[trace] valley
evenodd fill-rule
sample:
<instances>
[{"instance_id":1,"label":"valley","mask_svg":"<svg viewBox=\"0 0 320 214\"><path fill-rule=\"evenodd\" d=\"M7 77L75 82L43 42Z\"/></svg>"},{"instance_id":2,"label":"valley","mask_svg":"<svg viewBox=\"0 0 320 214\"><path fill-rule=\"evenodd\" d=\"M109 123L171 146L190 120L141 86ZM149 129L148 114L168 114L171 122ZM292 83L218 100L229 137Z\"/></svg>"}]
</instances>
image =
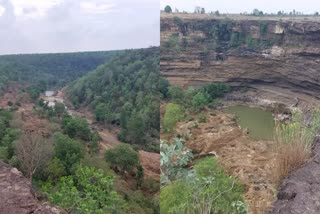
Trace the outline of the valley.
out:
<instances>
[{"instance_id":1,"label":"valley","mask_svg":"<svg viewBox=\"0 0 320 214\"><path fill-rule=\"evenodd\" d=\"M101 99L98 94L109 95L113 93L108 87L108 83L99 86L107 87L94 95L99 98L100 109L98 113L92 104L84 103L82 98L75 104L73 99L77 96L86 96L89 90L95 90L87 85L80 89L88 91L74 96L71 88L75 84L81 85L84 79L89 79L86 84L95 85L89 76L97 73L97 69L87 70L82 70L82 74L76 72L77 66L73 67L71 60L54 72L61 73L67 77L62 80L56 81L45 74L54 75L53 70L50 66L55 65L56 55L50 55L18 56L4 56L15 62L25 58L29 60L23 65L26 69L38 66L32 81L28 78L18 81L14 78L3 83L0 99L1 111L4 130L0 137L0 164L4 181L12 170L19 175L16 179L19 183L19 188L31 193L26 195L30 201L30 205L20 205L16 201L21 200L16 193L9 194L4 186L0 191L7 197L13 197L12 203L8 207L0 203L0 207L7 208L9 213L15 212L25 213L38 210L48 209L48 213L88 213L85 206L90 206L90 213L120 213L124 212L137 213L157 213L158 207L157 196L160 177L160 156L157 152L157 129L152 130L153 134L145 144L140 143L143 136L133 136L136 127L140 127L142 123L136 124L129 122L130 127L126 128L128 138L136 141L129 141L118 138L126 121L121 116L121 122L117 113L113 120L105 120L108 115L108 107L105 107L104 102L112 102L111 98ZM112 70L126 66L130 67L132 74L140 72L139 77L148 78L149 72L156 80L158 71L155 66L159 64L156 59L157 47L148 49L130 50L126 51L80 54L79 60L87 60L91 62L94 57L98 57L100 61L99 72L105 73L104 81L109 81L108 75L112 76ZM153 94L148 96L155 107L157 100L156 95L157 87L153 84L149 84L153 89ZM131 97L126 103L131 108L135 107L135 97ZM134 89L138 93L144 93L143 84ZM125 108L125 112L129 121L132 109ZM38 64L44 57L47 63L42 68ZM143 67L146 63L149 67L148 73L143 73ZM124 103L117 103L117 111L121 111ZM127 87L131 88L134 80L128 79ZM149 54L149 65L145 60L143 54ZM127 58L127 62L123 64L118 59ZM138 59L131 58L131 54L142 58ZM40 206L41 204L49 204L48 208ZM145 83L152 83L154 79L151 79ZM6 68L16 69L13 65ZM87 101L94 101L91 96ZM150 118L150 122L157 122ZM0 55L0 68L2 60ZM107 57L103 61L102 56ZM138 134L142 133L137 129ZM79 179L83 179L81 184Z\"/></svg>"}]
</instances>

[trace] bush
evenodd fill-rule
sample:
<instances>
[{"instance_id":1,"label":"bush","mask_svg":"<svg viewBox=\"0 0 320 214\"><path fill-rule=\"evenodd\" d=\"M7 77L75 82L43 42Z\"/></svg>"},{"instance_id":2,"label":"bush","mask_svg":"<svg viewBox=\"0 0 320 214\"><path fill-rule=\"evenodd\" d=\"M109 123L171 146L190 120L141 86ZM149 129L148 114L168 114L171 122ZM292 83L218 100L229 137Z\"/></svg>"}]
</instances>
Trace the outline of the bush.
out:
<instances>
[{"instance_id":1,"label":"bush","mask_svg":"<svg viewBox=\"0 0 320 214\"><path fill-rule=\"evenodd\" d=\"M65 176L60 178L56 186L53 187L50 183L44 184L42 188L48 196L50 202L59 206L67 210L68 213L90 214L103 213L122 213L125 207L125 203L113 189L113 177L105 175L102 170L84 166L78 165L75 170L75 176Z\"/></svg>"},{"instance_id":2,"label":"bush","mask_svg":"<svg viewBox=\"0 0 320 214\"><path fill-rule=\"evenodd\" d=\"M183 100L185 95L184 96L184 92L182 88L178 86L170 86L168 92L169 97L173 100L176 101L181 101Z\"/></svg>"},{"instance_id":3,"label":"bush","mask_svg":"<svg viewBox=\"0 0 320 214\"><path fill-rule=\"evenodd\" d=\"M125 171L132 172L136 167L140 165L139 157L137 152L128 144L119 144L114 148L106 151L105 156L106 161L110 163L112 167L118 167L123 174Z\"/></svg>"},{"instance_id":4,"label":"bush","mask_svg":"<svg viewBox=\"0 0 320 214\"><path fill-rule=\"evenodd\" d=\"M160 156L161 178L161 185L164 186L173 181L187 176L189 171L185 168L189 162L193 157L193 154L184 147L184 143L182 139L177 138L176 137L171 145L170 145L163 141L161 141L160 148Z\"/></svg>"},{"instance_id":5,"label":"bush","mask_svg":"<svg viewBox=\"0 0 320 214\"><path fill-rule=\"evenodd\" d=\"M211 157L207 157L197 162L194 167L195 171L194 176L189 176L184 179L176 181L161 189L160 195L161 207L161 212L166 213L190 213L194 214L199 213L204 213L208 214L213 213L235 213L242 214L246 213L246 206L241 195L244 193L244 188L232 177L226 175L215 159Z\"/></svg>"},{"instance_id":6,"label":"bush","mask_svg":"<svg viewBox=\"0 0 320 214\"><path fill-rule=\"evenodd\" d=\"M166 132L173 132L173 130L177 122L184 118L184 111L182 107L178 104L170 103L168 104L167 104L163 120L163 125L165 133Z\"/></svg>"},{"instance_id":7,"label":"bush","mask_svg":"<svg viewBox=\"0 0 320 214\"><path fill-rule=\"evenodd\" d=\"M205 93L204 95L204 93L200 91L196 93L193 97L191 102L193 110L196 111L202 110L209 102L209 100L206 95Z\"/></svg>"}]
</instances>

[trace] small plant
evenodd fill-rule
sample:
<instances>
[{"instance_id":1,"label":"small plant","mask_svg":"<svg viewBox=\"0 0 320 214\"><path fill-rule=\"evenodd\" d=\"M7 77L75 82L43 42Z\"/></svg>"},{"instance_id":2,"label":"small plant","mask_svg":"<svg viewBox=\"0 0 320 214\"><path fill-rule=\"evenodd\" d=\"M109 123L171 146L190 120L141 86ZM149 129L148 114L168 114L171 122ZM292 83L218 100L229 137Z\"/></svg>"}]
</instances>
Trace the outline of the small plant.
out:
<instances>
[{"instance_id":1,"label":"small plant","mask_svg":"<svg viewBox=\"0 0 320 214\"><path fill-rule=\"evenodd\" d=\"M203 113L202 112L199 116L198 121L200 123L205 123L207 120L206 115Z\"/></svg>"},{"instance_id":2,"label":"small plant","mask_svg":"<svg viewBox=\"0 0 320 214\"><path fill-rule=\"evenodd\" d=\"M191 152L184 147L184 143L183 139L175 138L170 146L167 142L163 141L161 141L160 148L160 157L161 181L161 185L164 186L177 179L183 178L187 176L189 172L188 171L185 167L186 167L189 162L193 157L193 156L192 152Z\"/></svg>"}]
</instances>

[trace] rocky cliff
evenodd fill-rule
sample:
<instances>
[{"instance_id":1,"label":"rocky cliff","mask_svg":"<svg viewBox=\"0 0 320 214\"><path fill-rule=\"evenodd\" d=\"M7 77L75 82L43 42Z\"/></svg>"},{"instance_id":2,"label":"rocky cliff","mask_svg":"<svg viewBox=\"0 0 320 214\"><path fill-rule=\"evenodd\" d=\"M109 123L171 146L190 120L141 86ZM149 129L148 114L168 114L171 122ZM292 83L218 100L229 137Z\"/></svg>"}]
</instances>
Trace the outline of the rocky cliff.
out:
<instances>
[{"instance_id":1,"label":"rocky cliff","mask_svg":"<svg viewBox=\"0 0 320 214\"><path fill-rule=\"evenodd\" d=\"M0 213L11 214L27 214L31 213L36 214L64 214L67 213L57 208L51 206L47 204L44 204L38 201L35 196L30 183L28 179L23 176L22 173L15 168L13 168L6 164L0 161Z\"/></svg>"},{"instance_id":2,"label":"rocky cliff","mask_svg":"<svg viewBox=\"0 0 320 214\"><path fill-rule=\"evenodd\" d=\"M298 18L294 19L264 18L245 16L215 17L216 16L187 14L169 15L161 14L161 74L169 79L171 83L182 85L191 85L195 86L210 82L227 82L234 86L242 86L254 88L260 90L268 90L272 87L278 87L270 91L277 92L282 89L297 92L320 99L320 20L313 18L306 19ZM290 94L291 99L295 98Z\"/></svg>"}]
</instances>

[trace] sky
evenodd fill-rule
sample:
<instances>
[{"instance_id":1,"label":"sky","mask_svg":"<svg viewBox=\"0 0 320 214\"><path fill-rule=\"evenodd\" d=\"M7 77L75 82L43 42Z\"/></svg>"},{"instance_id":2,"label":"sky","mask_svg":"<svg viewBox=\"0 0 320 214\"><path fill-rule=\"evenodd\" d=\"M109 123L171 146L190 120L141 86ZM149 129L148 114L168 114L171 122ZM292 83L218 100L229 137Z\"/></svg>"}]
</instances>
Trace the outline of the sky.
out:
<instances>
[{"instance_id":1,"label":"sky","mask_svg":"<svg viewBox=\"0 0 320 214\"><path fill-rule=\"evenodd\" d=\"M152 46L157 46L160 44L159 31L160 27L159 0L0 0L0 54L37 53L69 52L82 51L110 50L123 49L140 48Z\"/></svg>"},{"instance_id":2,"label":"sky","mask_svg":"<svg viewBox=\"0 0 320 214\"><path fill-rule=\"evenodd\" d=\"M320 1L318 0L264 0L160 0L160 8L163 9L166 5L170 5L174 11L175 7L180 11L184 10L188 12L193 12L196 5L197 6L204 7L208 11L214 11L218 10L223 13L239 13L246 12L250 13L256 8L265 12L270 13L276 13L281 10L289 12L295 9L297 11L302 12L305 14L309 14L318 11L320 12Z\"/></svg>"}]
</instances>

